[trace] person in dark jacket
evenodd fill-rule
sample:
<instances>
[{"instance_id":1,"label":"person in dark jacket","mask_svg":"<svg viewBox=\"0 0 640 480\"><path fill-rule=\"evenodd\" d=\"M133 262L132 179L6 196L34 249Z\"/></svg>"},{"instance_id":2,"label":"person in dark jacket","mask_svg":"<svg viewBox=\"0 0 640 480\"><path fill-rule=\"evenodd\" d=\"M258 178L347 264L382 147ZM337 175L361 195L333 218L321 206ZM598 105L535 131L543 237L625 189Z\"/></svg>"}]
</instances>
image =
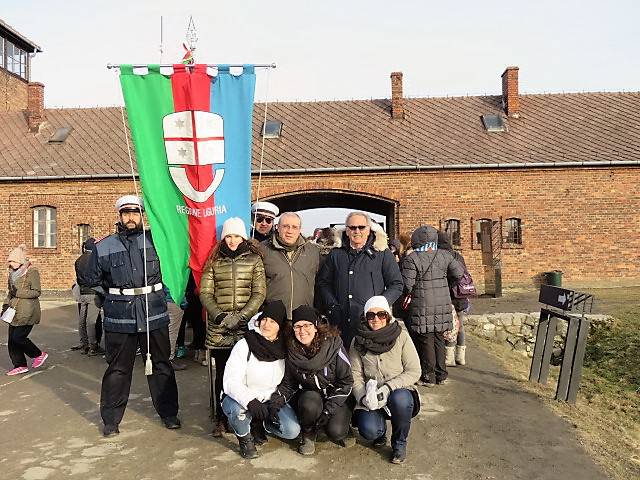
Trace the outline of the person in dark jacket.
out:
<instances>
[{"instance_id":1,"label":"person in dark jacket","mask_svg":"<svg viewBox=\"0 0 640 480\"><path fill-rule=\"evenodd\" d=\"M277 232L271 238L260 245L263 255L267 289L266 302L281 300L287 309L287 315L290 319L293 310L301 305L313 305L315 284L320 262L320 251L318 246L312 242L306 241L301 234L301 218L295 212L285 212L280 217L277 228Z\"/></svg>"},{"instance_id":2,"label":"person in dark jacket","mask_svg":"<svg viewBox=\"0 0 640 480\"><path fill-rule=\"evenodd\" d=\"M168 429L180 428L181 424L178 418L178 392L173 369L169 360L170 348L168 327L169 319L158 258L150 232L143 231L142 222L143 202L135 195L127 195L117 199L116 208L119 214L118 232L96 243L96 249L92 252L87 269L77 273L80 287L90 288L101 287L107 292L103 307L107 368L102 381L100 409L104 427L103 432L105 436L118 434L129 396L133 369L138 345L147 357L146 372L154 407ZM145 274L145 247L146 251L146 279Z\"/></svg>"},{"instance_id":3,"label":"person in dark jacket","mask_svg":"<svg viewBox=\"0 0 640 480\"><path fill-rule=\"evenodd\" d=\"M359 323L363 307L368 299L377 295L383 295L391 305L402 293L403 287L402 278L399 267L387 244L387 237L380 226L372 222L368 215L362 212L351 212L345 221L346 229L342 236L341 246L330 251L318 275L319 288L331 323L339 328L345 345L350 345Z\"/></svg>"},{"instance_id":4,"label":"person in dark jacket","mask_svg":"<svg viewBox=\"0 0 640 480\"><path fill-rule=\"evenodd\" d=\"M470 305L468 298L456 298L453 294L452 289L457 283L451 279L449 286L452 303L457 315L459 322L459 327L456 340L455 342L446 342L446 355L445 362L447 366L466 365L466 351L464 327L464 319ZM456 260L466 269L466 264L462 255L453 249L447 233L438 231L438 248L444 250L450 251Z\"/></svg>"},{"instance_id":5,"label":"person in dark jacket","mask_svg":"<svg viewBox=\"0 0 640 480\"><path fill-rule=\"evenodd\" d=\"M293 311L293 334L288 341L288 355L286 360L284 377L276 392L270 397L271 404L276 407L289 403L296 412L302 431L301 441L297 451L303 455L312 455L315 451L315 440L318 429L324 428L329 438L333 441L345 447L355 445L355 440L350 433L350 424L353 406L352 390L353 380L350 363L337 330L329 325L319 323L320 319L316 310L310 306L303 305Z\"/></svg>"},{"instance_id":6,"label":"person in dark jacket","mask_svg":"<svg viewBox=\"0 0 640 480\"><path fill-rule=\"evenodd\" d=\"M102 305L103 301L103 291L98 292L92 288L82 287L76 286L79 290L79 325L78 329L81 343L71 348L73 350L79 350L84 354L91 356L100 355L106 353L100 346L97 338L98 332L96 326ZM87 268L93 250L95 250L95 239L91 237L84 241L82 247L83 253L76 260L74 265L77 279L78 273Z\"/></svg>"},{"instance_id":7,"label":"person in dark jacket","mask_svg":"<svg viewBox=\"0 0 640 480\"><path fill-rule=\"evenodd\" d=\"M448 280L456 281L460 279L464 272L462 265L455 259L450 251L438 249L438 232L434 227L426 225L417 228L413 233L411 239L413 251L402 261L402 273L406 292L412 295L407 318L405 320L420 357L422 372L421 383L427 386L445 383L447 378L445 362L445 349L444 332L452 328L452 308Z\"/></svg>"}]
</instances>

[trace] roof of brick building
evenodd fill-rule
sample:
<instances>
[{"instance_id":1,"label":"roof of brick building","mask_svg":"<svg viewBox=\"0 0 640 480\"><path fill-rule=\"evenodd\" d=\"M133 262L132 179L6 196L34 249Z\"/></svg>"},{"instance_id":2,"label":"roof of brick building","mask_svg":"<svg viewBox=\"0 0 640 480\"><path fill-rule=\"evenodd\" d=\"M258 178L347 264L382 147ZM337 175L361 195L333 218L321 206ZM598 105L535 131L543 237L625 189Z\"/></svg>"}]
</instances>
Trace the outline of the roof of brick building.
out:
<instances>
[{"instance_id":1,"label":"roof of brick building","mask_svg":"<svg viewBox=\"0 0 640 480\"><path fill-rule=\"evenodd\" d=\"M282 121L281 137L264 139L263 172L270 173L298 171L422 168L519 167L549 165L618 163L640 164L640 92L625 93L593 93L520 95L520 118L509 118L503 113L501 96L488 96L404 99L405 119L391 120L389 99L371 100L268 103L267 119ZM120 107L105 108L45 109L46 121L37 134L29 133L24 113L0 112L0 178L39 178L55 176L130 176L130 166ZM253 123L253 170L257 173L261 156L264 104L255 104ZM480 117L487 114L501 115L507 129L502 132L487 132ZM63 143L51 143L47 140L59 127L71 127L72 131Z\"/></svg>"}]
</instances>

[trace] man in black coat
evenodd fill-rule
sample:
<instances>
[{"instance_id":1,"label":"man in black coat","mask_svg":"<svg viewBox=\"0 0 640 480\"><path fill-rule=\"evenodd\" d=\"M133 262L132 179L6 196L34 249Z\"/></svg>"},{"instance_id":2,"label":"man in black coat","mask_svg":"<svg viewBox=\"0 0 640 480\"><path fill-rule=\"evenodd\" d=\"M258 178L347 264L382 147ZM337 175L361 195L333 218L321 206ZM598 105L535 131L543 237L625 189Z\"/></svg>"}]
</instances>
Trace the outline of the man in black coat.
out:
<instances>
[{"instance_id":1,"label":"man in black coat","mask_svg":"<svg viewBox=\"0 0 640 480\"><path fill-rule=\"evenodd\" d=\"M383 295L391 305L403 292L403 282L399 267L387 245L387 236L379 225L373 223L368 215L362 212L351 212L345 221L346 229L342 236L342 245L330 251L318 275L317 281L322 299L328 307L327 312L330 322L341 330L341 334L345 347L349 348L359 322L365 302L373 296Z\"/></svg>"}]
</instances>

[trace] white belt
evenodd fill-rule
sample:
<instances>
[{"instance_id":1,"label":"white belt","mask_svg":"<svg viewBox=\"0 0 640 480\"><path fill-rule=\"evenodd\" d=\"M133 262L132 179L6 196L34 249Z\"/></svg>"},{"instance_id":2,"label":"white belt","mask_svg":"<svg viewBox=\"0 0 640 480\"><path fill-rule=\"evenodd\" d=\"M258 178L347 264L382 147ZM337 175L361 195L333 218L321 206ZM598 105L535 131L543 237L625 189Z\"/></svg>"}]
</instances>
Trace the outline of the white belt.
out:
<instances>
[{"instance_id":1,"label":"white belt","mask_svg":"<svg viewBox=\"0 0 640 480\"><path fill-rule=\"evenodd\" d=\"M130 295L128 296L137 295L142 295L161 290L163 287L163 283L158 283L154 285L149 285L144 287L128 288L109 288L108 291L109 294L120 295Z\"/></svg>"}]
</instances>

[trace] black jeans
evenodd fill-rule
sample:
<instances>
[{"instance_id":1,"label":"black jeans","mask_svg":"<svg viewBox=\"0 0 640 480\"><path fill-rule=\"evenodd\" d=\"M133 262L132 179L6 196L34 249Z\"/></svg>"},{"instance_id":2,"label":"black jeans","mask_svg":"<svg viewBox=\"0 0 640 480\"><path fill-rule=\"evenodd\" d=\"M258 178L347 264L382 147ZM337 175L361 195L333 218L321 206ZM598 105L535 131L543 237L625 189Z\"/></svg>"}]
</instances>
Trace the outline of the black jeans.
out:
<instances>
[{"instance_id":1,"label":"black jeans","mask_svg":"<svg viewBox=\"0 0 640 480\"><path fill-rule=\"evenodd\" d=\"M442 332L416 333L411 331L411 336L413 340L420 359L422 374L422 379L431 383L435 383L440 382L446 379L448 375L445 362L445 341Z\"/></svg>"},{"instance_id":2,"label":"black jeans","mask_svg":"<svg viewBox=\"0 0 640 480\"><path fill-rule=\"evenodd\" d=\"M224 370L231 353L231 349L210 349L211 355L215 360L216 375L214 385L214 399L216 407L216 418L219 420L224 418L225 416L221 406L221 394L223 390L223 380Z\"/></svg>"},{"instance_id":3,"label":"black jeans","mask_svg":"<svg viewBox=\"0 0 640 480\"><path fill-rule=\"evenodd\" d=\"M42 354L41 350L31 341L28 337L34 325L16 326L9 325L8 334L8 347L9 355L14 367L27 367L26 355L32 358L36 358Z\"/></svg>"},{"instance_id":4,"label":"black jeans","mask_svg":"<svg viewBox=\"0 0 640 480\"><path fill-rule=\"evenodd\" d=\"M101 415L105 425L118 425L122 420L126 407L129 395L137 347L141 348L143 364L146 359L147 344L146 333L118 333L107 331L105 335L106 359L109 364L103 378L102 383L100 407ZM149 343L153 369L153 373L147 379L154 407L161 418L177 416L178 410L178 392L174 372L169 360L170 350L168 326L149 332Z\"/></svg>"},{"instance_id":5,"label":"black jeans","mask_svg":"<svg viewBox=\"0 0 640 480\"><path fill-rule=\"evenodd\" d=\"M318 391L303 390L297 394L297 400L294 404L298 420L303 430L309 431L315 426L323 411L324 402L322 397ZM347 437L349 433L353 406L351 395L344 404L336 409L325 428L327 435L332 441L337 442Z\"/></svg>"}]
</instances>

